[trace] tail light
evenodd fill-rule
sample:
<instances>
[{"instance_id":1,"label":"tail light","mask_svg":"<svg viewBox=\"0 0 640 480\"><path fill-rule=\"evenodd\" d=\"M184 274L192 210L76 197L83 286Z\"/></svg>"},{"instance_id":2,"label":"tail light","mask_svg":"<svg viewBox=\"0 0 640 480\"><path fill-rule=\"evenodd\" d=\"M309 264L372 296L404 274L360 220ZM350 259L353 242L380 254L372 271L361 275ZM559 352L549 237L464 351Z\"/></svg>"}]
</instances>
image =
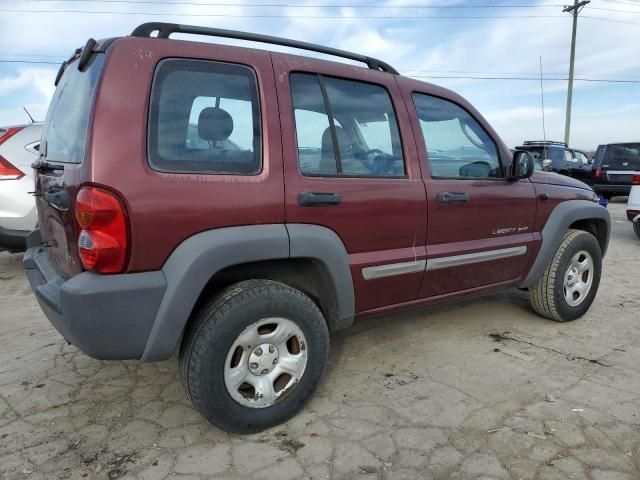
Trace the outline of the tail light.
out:
<instances>
[{"instance_id":1,"label":"tail light","mask_svg":"<svg viewBox=\"0 0 640 480\"><path fill-rule=\"evenodd\" d=\"M640 174L636 174L632 176L632 184L635 185L640 185Z\"/></svg>"},{"instance_id":2,"label":"tail light","mask_svg":"<svg viewBox=\"0 0 640 480\"><path fill-rule=\"evenodd\" d=\"M0 180L17 180L23 177L24 173L0 155Z\"/></svg>"},{"instance_id":3,"label":"tail light","mask_svg":"<svg viewBox=\"0 0 640 480\"><path fill-rule=\"evenodd\" d=\"M23 126L20 126L16 127L12 127L0 128L0 144L1 144L20 131L25 127Z\"/></svg>"},{"instance_id":4,"label":"tail light","mask_svg":"<svg viewBox=\"0 0 640 480\"><path fill-rule=\"evenodd\" d=\"M122 272L125 266L127 255L127 222L123 206L118 198L112 193L106 190L95 187L84 187L77 193L75 208L76 218L81 230L78 239L79 256L85 269L99 273L117 273Z\"/></svg>"},{"instance_id":5,"label":"tail light","mask_svg":"<svg viewBox=\"0 0 640 480\"><path fill-rule=\"evenodd\" d=\"M16 180L23 177L24 173L17 168L8 161L4 157L0 156L0 180ZM4 142L24 128L24 126L18 127L0 128L0 144L4 143Z\"/></svg>"},{"instance_id":6,"label":"tail light","mask_svg":"<svg viewBox=\"0 0 640 480\"><path fill-rule=\"evenodd\" d=\"M602 173L601 168L599 167L595 170L594 175L594 176L597 180L598 179L601 177Z\"/></svg>"}]
</instances>

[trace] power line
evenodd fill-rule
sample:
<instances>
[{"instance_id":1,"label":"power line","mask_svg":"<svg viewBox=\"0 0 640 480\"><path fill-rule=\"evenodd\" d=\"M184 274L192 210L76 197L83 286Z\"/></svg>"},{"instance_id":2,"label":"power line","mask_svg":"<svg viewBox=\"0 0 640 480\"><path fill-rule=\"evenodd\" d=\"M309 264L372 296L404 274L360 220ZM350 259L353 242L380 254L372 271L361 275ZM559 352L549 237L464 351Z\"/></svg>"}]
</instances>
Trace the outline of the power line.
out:
<instances>
[{"instance_id":1,"label":"power line","mask_svg":"<svg viewBox=\"0 0 640 480\"><path fill-rule=\"evenodd\" d=\"M558 15L467 15L463 16L449 15L415 15L409 16L373 15L293 15L271 14L221 14L191 13L157 12L144 12L99 10L78 10L72 9L54 10L0 9L0 12L15 13L55 13L92 14L131 15L160 16L194 17L237 18L276 18L299 19L335 19L339 20L350 19L409 20L421 20L425 19L442 20L446 19L463 20L487 19L544 18L560 19L565 17ZM640 23L606 18L582 15L581 18L640 26Z\"/></svg>"},{"instance_id":2,"label":"power line","mask_svg":"<svg viewBox=\"0 0 640 480\"><path fill-rule=\"evenodd\" d=\"M281 18L304 19L384 19L388 20L397 19L454 19L458 20L469 19L532 18L555 18L557 19L564 18L560 15L506 15L502 16L484 15L460 16L442 16L438 15L430 16L422 16L418 15L406 16L383 16L351 15L347 16L339 15L303 15L261 14L219 14L159 12L106 11L88 10L72 10L68 9L60 10L35 10L13 9L0 9L0 12L23 13L68 13L91 14L135 15L159 16L206 17L245 18Z\"/></svg>"},{"instance_id":3,"label":"power line","mask_svg":"<svg viewBox=\"0 0 640 480\"><path fill-rule=\"evenodd\" d=\"M606 11L621 13L636 14L636 15L640 14L640 10L636 11L628 10L623 10L608 8L587 6L586 8L589 10L593 10ZM640 3L638 6L640 7Z\"/></svg>"},{"instance_id":4,"label":"power line","mask_svg":"<svg viewBox=\"0 0 640 480\"><path fill-rule=\"evenodd\" d=\"M530 72L489 72L477 71L455 70L441 70L404 68L400 67L399 70L404 71L406 76L416 77L416 75L405 73L410 72L419 74L424 73L452 74L479 75L493 75L492 77L458 76L444 76L441 78L459 78L482 79L497 79L532 80L536 78L523 77L527 75L533 75L536 73ZM0 63L30 63L58 65L62 62L26 60L22 59L16 60L6 60L0 59ZM65 59L66 55L41 55L19 54L23 56L46 57ZM640 75L630 74L618 74L617 77L640 77ZM566 80L566 78L548 78L542 80ZM610 78L601 80L605 81L616 81L625 79L617 79ZM0 56L15 56L15 54L4 53L0 53ZM597 81L600 79L593 79L585 78L585 81ZM495 75L503 75L499 77L495 77ZM433 76L427 76L424 78L430 78ZM598 76L598 74L590 74ZM510 75L508 78L506 75Z\"/></svg>"},{"instance_id":5,"label":"power line","mask_svg":"<svg viewBox=\"0 0 640 480\"><path fill-rule=\"evenodd\" d=\"M15 63L36 64L45 64L56 65L60 65L61 62L38 61L20 60L0 60L0 63Z\"/></svg>"},{"instance_id":6,"label":"power line","mask_svg":"<svg viewBox=\"0 0 640 480\"><path fill-rule=\"evenodd\" d=\"M540 77L517 77L495 76L482 76L460 75L405 75L405 76L418 79L422 78L429 79L460 79L483 80L501 80L505 81L509 80L524 81L540 81ZM617 83L640 84L640 80L612 79L574 78L575 81L607 83ZM15 63L38 64L60 65L60 62L37 61L23 60L0 60L0 63ZM545 81L567 81L568 77L548 77L541 79Z\"/></svg>"},{"instance_id":7,"label":"power line","mask_svg":"<svg viewBox=\"0 0 640 480\"><path fill-rule=\"evenodd\" d=\"M608 22L626 24L632 25L636 25L640 26L640 23L636 22L631 22L622 20L612 19L600 17L596 17L584 15L581 15L580 19L581 18L594 20L598 20Z\"/></svg>"},{"instance_id":8,"label":"power line","mask_svg":"<svg viewBox=\"0 0 640 480\"><path fill-rule=\"evenodd\" d=\"M539 82L541 78L537 77L490 77L468 76L452 76L430 75L406 75L409 77L419 79L425 78L426 79L460 79L483 80L499 80L534 81ZM619 83L640 84L640 80L629 80L607 79L578 78L574 78L574 81L578 81L602 83ZM568 77L550 77L548 78L543 78L542 81L568 81Z\"/></svg>"},{"instance_id":9,"label":"power line","mask_svg":"<svg viewBox=\"0 0 640 480\"><path fill-rule=\"evenodd\" d=\"M560 7L564 5L560 4L547 4L541 5L537 4L490 4L468 5L439 5L425 4L403 5L376 5L354 4L308 4L300 5L281 3L234 3L212 2L177 1L167 2L156 0L62 0L71 3L98 3L131 4L175 5L204 6L258 7L277 7L300 8L355 8L378 9L469 9L492 8L539 8ZM45 2L60 1L60 0L24 0L35 2Z\"/></svg>"},{"instance_id":10,"label":"power line","mask_svg":"<svg viewBox=\"0 0 640 480\"><path fill-rule=\"evenodd\" d=\"M639 3L635 2L628 1L612 0L603 0L610 3L612 3L624 5L629 5L636 6L640 5Z\"/></svg>"}]
</instances>

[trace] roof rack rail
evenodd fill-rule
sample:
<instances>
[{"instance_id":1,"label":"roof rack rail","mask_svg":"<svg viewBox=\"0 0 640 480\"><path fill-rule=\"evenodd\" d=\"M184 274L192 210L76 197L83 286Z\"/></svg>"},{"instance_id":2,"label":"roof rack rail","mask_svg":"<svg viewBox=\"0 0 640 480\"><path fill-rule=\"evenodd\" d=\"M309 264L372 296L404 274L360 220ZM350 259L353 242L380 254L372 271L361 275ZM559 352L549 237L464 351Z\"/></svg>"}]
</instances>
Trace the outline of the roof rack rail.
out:
<instances>
[{"instance_id":1,"label":"roof rack rail","mask_svg":"<svg viewBox=\"0 0 640 480\"><path fill-rule=\"evenodd\" d=\"M203 35L244 40L263 43L273 44L311 51L344 58L365 63L371 69L387 72L392 74L399 75L398 71L388 64L378 59L342 50L310 43L304 42L273 36L264 35L232 30L158 22L143 23L134 29L131 36L136 37L150 37L153 32L158 31L157 38L169 38L170 34L177 33Z\"/></svg>"},{"instance_id":2,"label":"roof rack rail","mask_svg":"<svg viewBox=\"0 0 640 480\"><path fill-rule=\"evenodd\" d=\"M553 141L547 140L537 140L535 141L525 141L524 140L523 145L554 145L567 147L568 145L564 142Z\"/></svg>"}]
</instances>

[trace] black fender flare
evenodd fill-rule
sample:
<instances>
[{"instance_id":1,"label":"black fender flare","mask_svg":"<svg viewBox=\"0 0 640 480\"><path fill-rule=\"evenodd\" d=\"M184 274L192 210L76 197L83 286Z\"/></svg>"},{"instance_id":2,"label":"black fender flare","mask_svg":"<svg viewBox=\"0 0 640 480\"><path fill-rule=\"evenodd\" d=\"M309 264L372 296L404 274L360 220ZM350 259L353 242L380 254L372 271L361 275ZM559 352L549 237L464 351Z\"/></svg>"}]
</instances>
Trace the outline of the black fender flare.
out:
<instances>
[{"instance_id":1,"label":"black fender flare","mask_svg":"<svg viewBox=\"0 0 640 480\"><path fill-rule=\"evenodd\" d=\"M220 228L199 233L183 241L171 254L161 270L166 279L167 286L146 344L141 360L146 361L164 360L172 355L202 291L216 273L228 267L259 261L295 258L307 258L319 261L330 277L335 299L335 323L338 328L349 326L354 317L355 305L353 286L346 249L338 236L331 230L321 226L298 224L269 224Z\"/></svg>"},{"instance_id":2,"label":"black fender flare","mask_svg":"<svg viewBox=\"0 0 640 480\"><path fill-rule=\"evenodd\" d=\"M565 234L571 225L577 221L584 220L595 220L606 224L606 232L598 239L604 256L608 247L610 228L610 218L608 210L597 203L587 200L568 200L558 204L551 213L542 230L542 243L536 259L524 280L517 285L521 288L529 288L537 282L551 261Z\"/></svg>"}]
</instances>

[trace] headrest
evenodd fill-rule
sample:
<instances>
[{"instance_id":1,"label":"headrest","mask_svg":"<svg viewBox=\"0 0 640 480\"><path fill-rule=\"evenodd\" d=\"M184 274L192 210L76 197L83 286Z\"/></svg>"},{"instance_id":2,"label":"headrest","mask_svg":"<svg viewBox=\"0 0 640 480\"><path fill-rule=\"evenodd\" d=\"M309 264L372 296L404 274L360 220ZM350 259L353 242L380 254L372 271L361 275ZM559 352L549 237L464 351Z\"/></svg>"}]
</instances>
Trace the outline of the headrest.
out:
<instances>
[{"instance_id":1,"label":"headrest","mask_svg":"<svg viewBox=\"0 0 640 480\"><path fill-rule=\"evenodd\" d=\"M199 116L198 123L198 134L202 139L210 141L222 141L228 139L233 131L234 123L230 114L223 109L211 107L207 107L202 110Z\"/></svg>"}]
</instances>

